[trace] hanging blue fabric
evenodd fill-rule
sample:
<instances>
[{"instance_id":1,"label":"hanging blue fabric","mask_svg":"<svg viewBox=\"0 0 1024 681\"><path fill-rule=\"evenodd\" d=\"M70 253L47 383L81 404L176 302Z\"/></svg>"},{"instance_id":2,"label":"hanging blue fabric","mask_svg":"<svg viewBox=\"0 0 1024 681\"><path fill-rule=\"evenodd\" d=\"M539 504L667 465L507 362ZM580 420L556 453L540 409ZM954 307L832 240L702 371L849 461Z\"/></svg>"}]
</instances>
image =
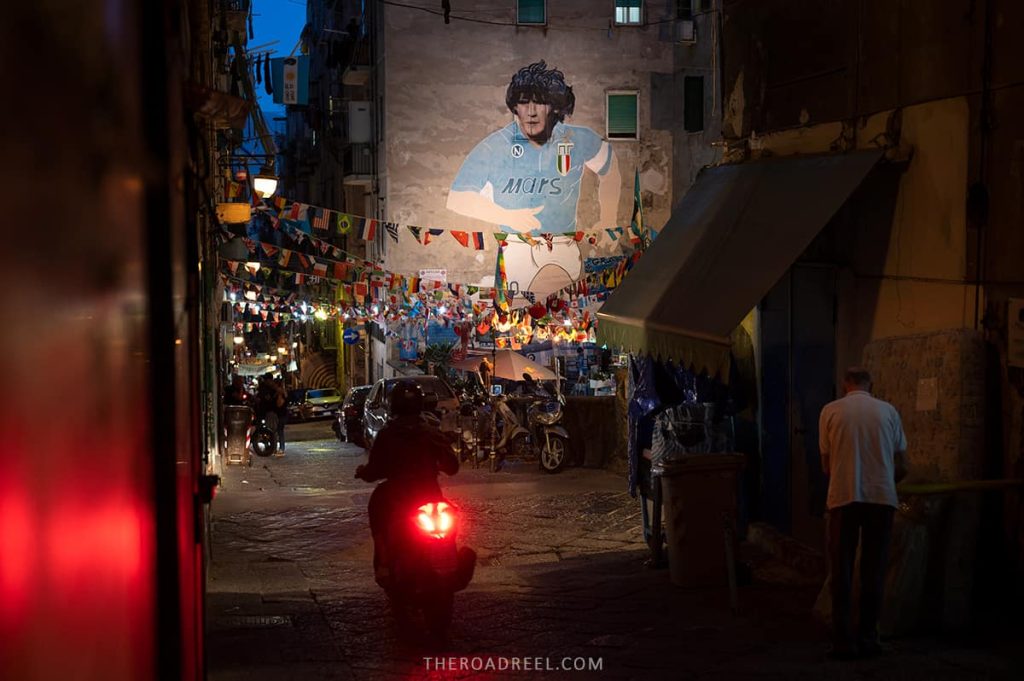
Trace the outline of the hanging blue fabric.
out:
<instances>
[{"instance_id":1,"label":"hanging blue fabric","mask_svg":"<svg viewBox=\"0 0 1024 681\"><path fill-rule=\"evenodd\" d=\"M643 440L650 439L652 424L649 418L661 405L655 385L654 372L655 361L649 356L636 357L631 355L629 364L630 374L628 401L628 444L627 448L628 464L628 492L635 498L637 489L639 462Z\"/></svg>"}]
</instances>

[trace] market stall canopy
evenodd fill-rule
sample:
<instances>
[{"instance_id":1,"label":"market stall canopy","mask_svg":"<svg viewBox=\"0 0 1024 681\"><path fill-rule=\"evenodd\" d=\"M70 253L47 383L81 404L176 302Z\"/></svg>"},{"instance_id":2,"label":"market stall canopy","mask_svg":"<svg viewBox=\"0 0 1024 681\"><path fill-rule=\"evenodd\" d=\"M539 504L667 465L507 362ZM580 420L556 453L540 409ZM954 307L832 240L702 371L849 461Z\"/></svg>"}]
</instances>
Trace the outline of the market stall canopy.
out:
<instances>
[{"instance_id":1,"label":"market stall canopy","mask_svg":"<svg viewBox=\"0 0 1024 681\"><path fill-rule=\"evenodd\" d=\"M481 360L486 358L493 363L493 377L510 380L523 380L523 374L529 374L534 380L553 380L557 377L553 371L510 349L501 349L492 355L474 356L468 357L452 364L453 367L461 370L478 371Z\"/></svg>"},{"instance_id":2,"label":"market stall canopy","mask_svg":"<svg viewBox=\"0 0 1024 681\"><path fill-rule=\"evenodd\" d=\"M782 158L703 169L656 240L598 311L598 341L614 347L673 360L728 380L730 333L781 277L838 210L882 156L881 149L840 155Z\"/></svg>"},{"instance_id":3,"label":"market stall canopy","mask_svg":"<svg viewBox=\"0 0 1024 681\"><path fill-rule=\"evenodd\" d=\"M273 372L277 370L277 366L272 363L261 362L257 363L253 362L250 363L242 362L236 365L234 372L238 375L247 377L260 376L267 373Z\"/></svg>"}]
</instances>

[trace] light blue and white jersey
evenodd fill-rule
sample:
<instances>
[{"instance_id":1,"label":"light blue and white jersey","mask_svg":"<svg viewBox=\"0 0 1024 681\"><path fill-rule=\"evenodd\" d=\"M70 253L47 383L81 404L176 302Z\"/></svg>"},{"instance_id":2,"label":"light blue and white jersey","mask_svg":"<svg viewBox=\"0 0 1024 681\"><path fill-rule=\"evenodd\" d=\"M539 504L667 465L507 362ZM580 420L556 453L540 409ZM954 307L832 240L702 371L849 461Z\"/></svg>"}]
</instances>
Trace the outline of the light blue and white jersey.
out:
<instances>
[{"instance_id":1,"label":"light blue and white jersey","mask_svg":"<svg viewBox=\"0 0 1024 681\"><path fill-rule=\"evenodd\" d=\"M548 142L539 148L520 132L517 122L513 122L485 138L467 156L452 184L451 190L472 192L482 194L504 208L512 209L533 208L543 205L544 209L536 215L542 226L531 234L574 232L576 228L576 215L584 164L601 163L596 172L600 175L606 174L610 167L611 152L601 137L590 128L557 123Z\"/></svg>"}]
</instances>

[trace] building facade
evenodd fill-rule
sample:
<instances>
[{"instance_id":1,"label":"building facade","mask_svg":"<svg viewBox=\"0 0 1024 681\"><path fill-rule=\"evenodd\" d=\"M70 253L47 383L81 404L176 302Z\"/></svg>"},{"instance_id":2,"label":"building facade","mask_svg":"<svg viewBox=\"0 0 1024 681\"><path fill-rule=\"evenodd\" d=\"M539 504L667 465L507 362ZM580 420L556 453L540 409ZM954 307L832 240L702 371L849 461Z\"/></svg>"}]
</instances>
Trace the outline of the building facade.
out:
<instances>
[{"instance_id":1,"label":"building facade","mask_svg":"<svg viewBox=\"0 0 1024 681\"><path fill-rule=\"evenodd\" d=\"M1011 347L1024 283L1024 262L1021 258L1021 114L1024 110L1024 64L1011 29L1024 23L1024 9L1015 2L954 0L914 3L770 1L755 3L723 0L723 134L728 160L740 161L885 148L889 170L872 173L759 306L758 331L764 516L809 542L821 544L825 480L817 464L817 412L834 396L846 366L864 363L874 373L876 393L900 409L908 437L912 480L957 484L980 479L1020 479L1022 468L1022 374ZM1004 488L988 497L978 494L951 496L940 502L949 514L941 553L948 575L939 616L951 625L964 620L971 590L1004 568L1021 573L1021 513L1017 494ZM984 544L1003 557L974 569L973 562ZM979 528L1001 527L990 537Z\"/></svg>"},{"instance_id":2,"label":"building facade","mask_svg":"<svg viewBox=\"0 0 1024 681\"><path fill-rule=\"evenodd\" d=\"M366 247L367 258L403 275L442 269L448 283L489 286L494 284L497 244L491 233L516 230L494 214L454 201L453 193L489 197L516 194L509 205L544 206L533 234L579 232L595 236L567 246L569 260L580 267L585 257L618 254L627 243L637 175L647 228L659 229L702 165L715 161L720 113L715 65L719 25L707 2L574 1L564 2L490 0L474 4L472 12L424 10L395 4L309 3L308 41L311 60L311 102L307 111L288 114L296 179L290 181L300 199L397 224L484 234L479 247L468 247L446 232L425 245L422 237L400 228L395 239L382 229ZM572 104L550 141L548 155L539 146L511 138L492 149L495 134L518 135L513 105L505 100L514 76L543 61L543 79L554 73L572 92ZM396 349L383 337L369 366L372 379L394 374ZM347 31L353 20L358 29L340 68L328 66L338 47L334 31ZM504 175L496 168L513 159L533 157L538 160L529 172ZM510 270L531 255L510 250L505 256ZM625 226L620 238L604 230Z\"/></svg>"}]
</instances>

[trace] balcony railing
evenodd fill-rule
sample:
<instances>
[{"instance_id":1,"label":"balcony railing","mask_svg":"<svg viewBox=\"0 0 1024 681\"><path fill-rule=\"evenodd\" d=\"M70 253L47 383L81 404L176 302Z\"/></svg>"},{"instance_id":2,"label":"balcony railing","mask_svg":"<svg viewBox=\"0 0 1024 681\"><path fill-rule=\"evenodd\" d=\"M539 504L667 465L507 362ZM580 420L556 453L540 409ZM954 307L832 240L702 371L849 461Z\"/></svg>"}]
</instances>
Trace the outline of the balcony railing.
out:
<instances>
[{"instance_id":1,"label":"balcony railing","mask_svg":"<svg viewBox=\"0 0 1024 681\"><path fill-rule=\"evenodd\" d=\"M353 144L346 148L344 154L344 165L345 175L372 175L373 171L373 153L371 145L367 144Z\"/></svg>"}]
</instances>

